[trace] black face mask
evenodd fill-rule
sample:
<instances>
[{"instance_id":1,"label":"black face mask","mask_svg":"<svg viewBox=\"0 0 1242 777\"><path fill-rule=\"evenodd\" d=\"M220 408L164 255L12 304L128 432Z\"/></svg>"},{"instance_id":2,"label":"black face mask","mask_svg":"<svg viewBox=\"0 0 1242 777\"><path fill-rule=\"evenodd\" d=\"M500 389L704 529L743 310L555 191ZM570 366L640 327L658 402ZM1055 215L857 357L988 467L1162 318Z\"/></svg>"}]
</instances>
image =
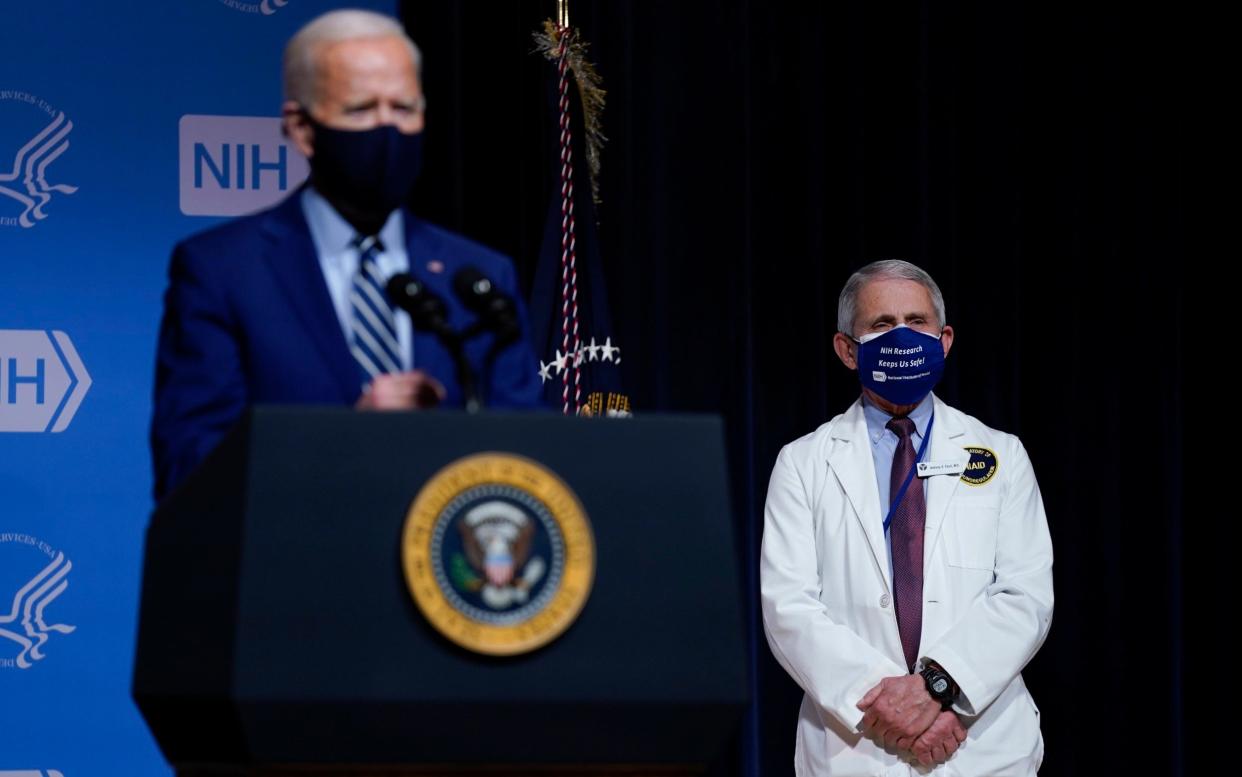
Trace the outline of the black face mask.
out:
<instances>
[{"instance_id":1,"label":"black face mask","mask_svg":"<svg viewBox=\"0 0 1242 777\"><path fill-rule=\"evenodd\" d=\"M307 116L314 131L313 154L309 160L313 184L327 199L339 203L359 216L382 223L386 216L404 202L420 172L422 160L422 133L408 135L391 125L383 125L367 130L345 130L328 127Z\"/></svg>"}]
</instances>

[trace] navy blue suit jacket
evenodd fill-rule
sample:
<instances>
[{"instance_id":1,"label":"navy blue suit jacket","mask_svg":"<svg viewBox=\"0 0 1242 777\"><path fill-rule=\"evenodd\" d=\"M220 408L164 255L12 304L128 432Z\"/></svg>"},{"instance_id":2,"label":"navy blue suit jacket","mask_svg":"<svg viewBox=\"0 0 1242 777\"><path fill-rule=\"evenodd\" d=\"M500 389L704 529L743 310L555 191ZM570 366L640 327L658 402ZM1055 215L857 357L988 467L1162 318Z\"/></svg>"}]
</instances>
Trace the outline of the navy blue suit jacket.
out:
<instances>
[{"instance_id":1,"label":"navy blue suit jacket","mask_svg":"<svg viewBox=\"0 0 1242 777\"><path fill-rule=\"evenodd\" d=\"M361 394L362 381L331 300L297 192L274 208L218 226L179 243L173 253L158 346L151 440L157 500L175 486L213 449L248 406L261 403L353 405ZM451 278L462 267L474 265L522 305L513 268L505 256L404 213L410 271L447 302L452 327L461 330L475 319L452 293ZM477 338L467 345L467 356L479 375L484 398L492 408L537 407L541 402L536 360L525 330L523 338L500 353L489 376L481 373L491 336ZM461 406L463 399L450 354L433 335L414 330L414 367L435 376L447 389L446 406ZM435 260L444 266L437 274L426 269Z\"/></svg>"}]
</instances>

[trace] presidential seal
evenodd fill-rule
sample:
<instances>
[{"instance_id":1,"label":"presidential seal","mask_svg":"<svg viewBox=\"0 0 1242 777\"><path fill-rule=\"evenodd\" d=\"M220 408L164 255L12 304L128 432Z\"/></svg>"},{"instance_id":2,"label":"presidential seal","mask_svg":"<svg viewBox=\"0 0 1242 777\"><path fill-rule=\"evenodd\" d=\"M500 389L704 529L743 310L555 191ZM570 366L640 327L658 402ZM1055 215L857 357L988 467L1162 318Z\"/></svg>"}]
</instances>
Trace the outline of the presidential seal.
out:
<instances>
[{"instance_id":1,"label":"presidential seal","mask_svg":"<svg viewBox=\"0 0 1242 777\"><path fill-rule=\"evenodd\" d=\"M402 558L407 585L420 610L438 632L468 650L489 655L505 656L531 652L556 638L572 624L587 600L593 581L595 561L594 542L587 516L573 491L555 474L535 461L507 453L481 453L461 459L443 468L424 485L409 509L402 538Z\"/></svg>"},{"instance_id":2,"label":"presidential seal","mask_svg":"<svg viewBox=\"0 0 1242 777\"><path fill-rule=\"evenodd\" d=\"M971 486L982 486L991 480L995 475L998 469L998 460L996 454L991 449L980 447L966 447L965 450L970 454L970 458L961 477L962 481Z\"/></svg>"}]
</instances>

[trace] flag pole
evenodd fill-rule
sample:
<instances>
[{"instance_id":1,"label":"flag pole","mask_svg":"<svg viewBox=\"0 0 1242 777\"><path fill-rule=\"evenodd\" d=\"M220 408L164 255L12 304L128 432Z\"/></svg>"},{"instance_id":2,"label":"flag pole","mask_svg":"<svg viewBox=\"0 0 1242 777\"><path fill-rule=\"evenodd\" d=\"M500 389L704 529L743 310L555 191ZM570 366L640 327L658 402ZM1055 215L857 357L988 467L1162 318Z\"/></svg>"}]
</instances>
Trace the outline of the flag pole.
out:
<instances>
[{"instance_id":1,"label":"flag pole","mask_svg":"<svg viewBox=\"0 0 1242 777\"><path fill-rule=\"evenodd\" d=\"M598 72L586 57L587 45L570 25L569 0L557 0L555 17L547 19L533 37L536 51L555 66L555 104L553 122L558 136L552 179L560 185L553 191L536 276L536 289L532 297L532 309L545 309L550 325L537 337L547 350L548 362L539 361L539 374L547 401L557 402L565 415L630 416L629 397L622 393L619 374L620 348L614 344L603 283L602 266L595 235L594 207L600 203L598 192L600 151L605 139L600 127L605 95ZM589 181L590 200L575 204L587 192L575 190L575 181L580 177ZM581 108L580 119L575 119L574 99ZM604 345L596 345L596 338L603 338ZM581 133L575 145L574 133Z\"/></svg>"}]
</instances>

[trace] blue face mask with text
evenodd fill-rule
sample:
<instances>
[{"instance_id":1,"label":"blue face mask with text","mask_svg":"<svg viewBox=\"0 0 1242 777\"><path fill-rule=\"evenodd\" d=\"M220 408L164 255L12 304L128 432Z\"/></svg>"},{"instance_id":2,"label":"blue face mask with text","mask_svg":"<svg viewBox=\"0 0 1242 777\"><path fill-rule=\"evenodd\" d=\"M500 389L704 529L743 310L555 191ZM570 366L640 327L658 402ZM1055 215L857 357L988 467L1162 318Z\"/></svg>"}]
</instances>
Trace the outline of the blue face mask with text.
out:
<instances>
[{"instance_id":1,"label":"blue face mask with text","mask_svg":"<svg viewBox=\"0 0 1242 777\"><path fill-rule=\"evenodd\" d=\"M902 324L885 332L866 335L858 340L857 356L859 376L862 385L884 399L896 405L910 405L919 403L928 395L942 377L944 368L944 352L939 336L920 332Z\"/></svg>"}]
</instances>

